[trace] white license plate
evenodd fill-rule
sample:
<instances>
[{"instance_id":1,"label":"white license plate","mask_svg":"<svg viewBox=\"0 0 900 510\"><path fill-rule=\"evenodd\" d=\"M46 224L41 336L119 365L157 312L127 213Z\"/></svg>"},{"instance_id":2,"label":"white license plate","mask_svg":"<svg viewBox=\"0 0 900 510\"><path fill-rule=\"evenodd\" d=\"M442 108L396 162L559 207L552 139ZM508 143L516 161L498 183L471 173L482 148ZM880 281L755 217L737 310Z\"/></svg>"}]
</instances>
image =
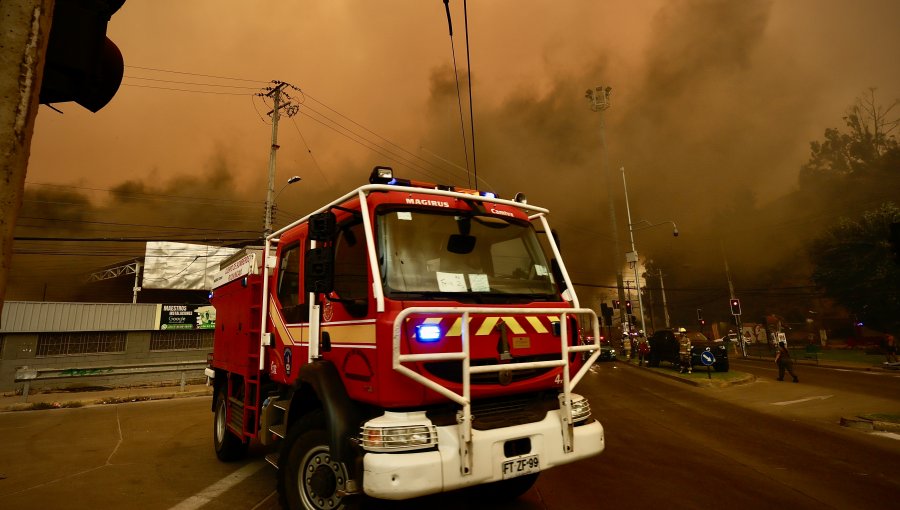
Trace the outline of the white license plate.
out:
<instances>
[{"instance_id":1,"label":"white license plate","mask_svg":"<svg viewBox=\"0 0 900 510\"><path fill-rule=\"evenodd\" d=\"M538 455L527 455L503 461L501 465L502 471L502 478L506 479L520 476L540 471L540 463Z\"/></svg>"}]
</instances>

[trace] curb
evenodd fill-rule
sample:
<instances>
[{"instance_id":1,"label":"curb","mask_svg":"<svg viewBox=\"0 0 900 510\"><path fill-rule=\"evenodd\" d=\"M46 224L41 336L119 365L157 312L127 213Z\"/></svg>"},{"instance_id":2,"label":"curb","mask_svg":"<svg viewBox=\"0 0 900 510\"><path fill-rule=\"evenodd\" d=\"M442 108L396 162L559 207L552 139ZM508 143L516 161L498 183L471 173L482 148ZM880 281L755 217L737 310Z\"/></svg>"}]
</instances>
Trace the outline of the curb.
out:
<instances>
[{"instance_id":1,"label":"curb","mask_svg":"<svg viewBox=\"0 0 900 510\"><path fill-rule=\"evenodd\" d=\"M872 432L873 431L898 433L900 435L900 423L874 420L858 417L842 417L840 420L840 425L846 427L854 429Z\"/></svg>"},{"instance_id":2,"label":"curb","mask_svg":"<svg viewBox=\"0 0 900 510\"><path fill-rule=\"evenodd\" d=\"M721 380L699 379L690 379L682 377L679 374L653 370L651 373L683 383L698 387L713 387L720 388L744 384L748 384L756 381L758 379L753 374L745 373L742 378L725 381ZM639 369L648 370L650 367L639 366L627 361L623 361L622 364L632 366Z\"/></svg>"},{"instance_id":3,"label":"curb","mask_svg":"<svg viewBox=\"0 0 900 510\"><path fill-rule=\"evenodd\" d=\"M147 395L127 394L123 396L111 396L89 399L78 399L53 402L23 402L8 405L0 409L0 413L7 412L41 410L84 407L88 406L117 404L157 400L163 400L212 396L212 388L208 389L181 391L176 390Z\"/></svg>"}]
</instances>

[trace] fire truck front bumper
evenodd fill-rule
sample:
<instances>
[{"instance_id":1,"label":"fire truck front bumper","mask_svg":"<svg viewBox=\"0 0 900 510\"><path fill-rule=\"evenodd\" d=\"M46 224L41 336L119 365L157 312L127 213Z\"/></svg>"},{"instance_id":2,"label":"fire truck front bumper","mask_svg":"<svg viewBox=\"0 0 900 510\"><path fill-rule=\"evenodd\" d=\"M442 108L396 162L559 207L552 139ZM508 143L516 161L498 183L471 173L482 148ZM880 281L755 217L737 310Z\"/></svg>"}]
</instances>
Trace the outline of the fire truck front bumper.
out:
<instances>
[{"instance_id":1,"label":"fire truck front bumper","mask_svg":"<svg viewBox=\"0 0 900 510\"><path fill-rule=\"evenodd\" d=\"M547 413L542 421L491 430L473 430L471 445L471 473L462 474L460 426L456 425L431 428L435 431L437 444L429 450L382 453L368 451L363 458L364 469L363 488L366 495L387 500L401 500L478 485L531 474L599 454L605 449L604 429L597 420L589 420L574 427L572 437L573 451L565 453L560 412L555 410ZM407 413L418 423L422 422L423 413ZM406 413L390 413L394 419L401 419Z\"/></svg>"}]
</instances>

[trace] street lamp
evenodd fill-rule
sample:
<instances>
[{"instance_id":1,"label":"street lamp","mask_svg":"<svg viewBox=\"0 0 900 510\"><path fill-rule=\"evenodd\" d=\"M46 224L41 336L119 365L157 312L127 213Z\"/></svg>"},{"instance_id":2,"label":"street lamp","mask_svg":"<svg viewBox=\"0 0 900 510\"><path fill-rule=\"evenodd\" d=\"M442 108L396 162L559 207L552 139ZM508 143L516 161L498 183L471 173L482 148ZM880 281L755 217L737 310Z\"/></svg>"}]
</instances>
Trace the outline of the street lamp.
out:
<instances>
[{"instance_id":1,"label":"street lamp","mask_svg":"<svg viewBox=\"0 0 900 510\"><path fill-rule=\"evenodd\" d=\"M279 191L275 193L271 201L271 204L267 204L269 210L267 215L268 225L267 234L271 232L272 226L274 223L277 210L277 206L276 202L277 198L286 187L302 180L300 176L295 175L289 178Z\"/></svg>"},{"instance_id":2,"label":"street lamp","mask_svg":"<svg viewBox=\"0 0 900 510\"><path fill-rule=\"evenodd\" d=\"M630 211L630 207L627 189L627 183L625 175L625 168L621 167L627 214L629 231L632 251L626 254L626 260L633 269L634 273L641 317L641 324L643 327L645 319L640 289L639 270L638 271L639 259L634 240L634 231L671 223L673 227L673 236L677 237L679 234L676 223L671 220L653 224L645 220L636 223L632 223Z\"/></svg>"}]
</instances>

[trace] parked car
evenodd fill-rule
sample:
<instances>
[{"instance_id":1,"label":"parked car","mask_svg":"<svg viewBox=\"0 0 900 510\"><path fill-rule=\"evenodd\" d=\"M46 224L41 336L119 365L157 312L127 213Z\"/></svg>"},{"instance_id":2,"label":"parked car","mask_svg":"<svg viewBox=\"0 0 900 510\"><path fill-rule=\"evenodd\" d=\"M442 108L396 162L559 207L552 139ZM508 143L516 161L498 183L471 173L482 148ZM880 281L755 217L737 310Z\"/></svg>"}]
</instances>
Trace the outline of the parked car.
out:
<instances>
[{"instance_id":1,"label":"parked car","mask_svg":"<svg viewBox=\"0 0 900 510\"><path fill-rule=\"evenodd\" d=\"M715 371L720 372L725 372L729 371L728 347L724 342L712 342L708 341L704 343L694 343L692 340L691 351L691 356L692 366L705 366L702 361L701 357L703 352L709 350L714 356L715 360L712 366Z\"/></svg>"},{"instance_id":2,"label":"parked car","mask_svg":"<svg viewBox=\"0 0 900 510\"><path fill-rule=\"evenodd\" d=\"M680 363L679 356L679 342L675 330L666 329L662 329L654 332L648 340L650 351L648 357L648 362L650 367L659 367L661 362L665 361L671 363L674 367L678 367Z\"/></svg>"},{"instance_id":3,"label":"parked car","mask_svg":"<svg viewBox=\"0 0 900 510\"><path fill-rule=\"evenodd\" d=\"M649 356L649 366L658 367L663 360L669 362L676 368L680 368L679 343L679 333L670 329L656 330L649 340L650 351ZM714 370L726 373L729 369L729 361L727 355L727 346L725 342L710 341L702 333L694 331L687 331L683 333L691 339L691 366L703 366L701 355L708 347L715 357Z\"/></svg>"}]
</instances>

